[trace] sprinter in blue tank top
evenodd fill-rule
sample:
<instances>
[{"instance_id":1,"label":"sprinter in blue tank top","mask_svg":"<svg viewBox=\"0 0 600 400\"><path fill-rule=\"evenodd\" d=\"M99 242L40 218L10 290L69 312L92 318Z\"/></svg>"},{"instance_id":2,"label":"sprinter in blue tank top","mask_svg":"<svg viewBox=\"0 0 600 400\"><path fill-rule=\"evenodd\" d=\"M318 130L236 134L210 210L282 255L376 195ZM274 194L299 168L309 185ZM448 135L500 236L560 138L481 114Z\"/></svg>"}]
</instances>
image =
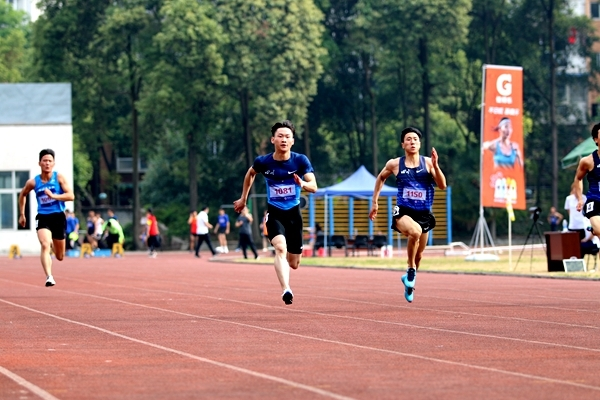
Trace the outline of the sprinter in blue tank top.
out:
<instances>
[{"instance_id":1,"label":"sprinter in blue tank top","mask_svg":"<svg viewBox=\"0 0 600 400\"><path fill-rule=\"evenodd\" d=\"M54 286L55 281L52 275L52 259L50 255L51 247L58 261L63 260L65 252L65 234L66 228L65 201L74 201L74 195L66 179L63 175L53 171L55 164L55 152L50 149L44 149L39 154L39 165L41 169L41 174L32 179L28 180L19 195L19 224L25 228L26 222L25 208L28 194L34 189L38 206L38 212L36 218L36 227L37 235L41 245L41 261L46 277L45 287Z\"/></svg>"},{"instance_id":2,"label":"sprinter in blue tank top","mask_svg":"<svg viewBox=\"0 0 600 400\"><path fill-rule=\"evenodd\" d=\"M302 236L303 224L299 206L300 200L300 194L302 189L312 193L317 192L317 185L312 166L307 157L290 151L294 143L295 128L291 121L285 120L273 125L271 129L271 142L274 146L275 151L267 155L257 157L245 175L241 198L234 202L234 208L236 212L240 213L246 205L249 192L257 174L263 174L266 182L267 192L268 213L266 219L267 235L275 250L275 270L283 292L282 299L286 305L292 304L293 294L289 284L290 268L297 269L301 261L303 243Z\"/></svg>"},{"instance_id":3,"label":"sprinter in blue tank top","mask_svg":"<svg viewBox=\"0 0 600 400\"><path fill-rule=\"evenodd\" d=\"M408 259L407 273L403 275L401 279L405 287L405 297L408 302L413 302L416 276L428 238L428 232L435 227L435 219L431 211L434 193L434 183L441 189L446 189L446 179L438 164L438 156L436 150L432 148L431 158L419 155L422 134L417 128L409 127L403 130L401 134L401 143L406 156L389 160L377 177L373 194L372 206L369 215L371 221L376 218L378 210L378 198L386 179L392 175L396 176L396 181L398 190L397 199L397 205L394 209L391 228L408 237L407 251Z\"/></svg>"},{"instance_id":4,"label":"sprinter in blue tank top","mask_svg":"<svg viewBox=\"0 0 600 400\"><path fill-rule=\"evenodd\" d=\"M581 159L578 166L572 186L573 193L578 201L577 207L577 211L582 211L585 217L589 219L592 227L592 231L595 235L600 237L600 163L599 150L597 149L591 154ZM591 130L591 135L598 148L600 149L600 141L598 137L598 133L600 129L600 123L596 123ZM582 181L586 174L589 185L585 203L582 195L583 187Z\"/></svg>"}]
</instances>

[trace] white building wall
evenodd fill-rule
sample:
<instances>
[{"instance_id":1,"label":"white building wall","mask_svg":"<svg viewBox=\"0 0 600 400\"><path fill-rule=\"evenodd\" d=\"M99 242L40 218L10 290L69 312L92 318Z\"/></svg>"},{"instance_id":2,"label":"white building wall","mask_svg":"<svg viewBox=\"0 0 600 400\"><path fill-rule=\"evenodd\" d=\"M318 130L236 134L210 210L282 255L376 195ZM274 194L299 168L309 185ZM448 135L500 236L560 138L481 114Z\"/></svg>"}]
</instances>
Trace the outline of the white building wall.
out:
<instances>
[{"instance_id":1,"label":"white building wall","mask_svg":"<svg viewBox=\"0 0 600 400\"><path fill-rule=\"evenodd\" d=\"M37 20L41 13L41 10L37 6L38 0L5 0L8 4L12 5L15 10L19 10L27 12L30 16L33 22Z\"/></svg>"},{"instance_id":2,"label":"white building wall","mask_svg":"<svg viewBox=\"0 0 600 400\"><path fill-rule=\"evenodd\" d=\"M73 190L73 154L72 125L0 125L0 171L29 171L31 179L40 173L39 161L39 153L42 149L49 148L55 151L56 157L55 170L65 176L65 177ZM30 205L30 213L27 217L30 221L31 230L0 229L0 254L7 254L10 246L14 244L18 245L23 254L39 254L40 247L35 228L35 217L37 213L37 203L33 191L29 194L28 201ZM67 202L67 208L73 210L73 202Z\"/></svg>"}]
</instances>

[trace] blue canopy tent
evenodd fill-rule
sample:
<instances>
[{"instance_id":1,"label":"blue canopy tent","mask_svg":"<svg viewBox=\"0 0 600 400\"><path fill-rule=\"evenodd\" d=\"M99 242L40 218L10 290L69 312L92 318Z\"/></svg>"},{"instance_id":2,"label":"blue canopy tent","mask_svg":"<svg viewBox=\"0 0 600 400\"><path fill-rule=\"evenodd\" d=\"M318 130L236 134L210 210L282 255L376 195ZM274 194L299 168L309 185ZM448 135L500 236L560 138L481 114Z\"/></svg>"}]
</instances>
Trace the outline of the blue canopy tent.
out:
<instances>
[{"instance_id":1,"label":"blue canopy tent","mask_svg":"<svg viewBox=\"0 0 600 400\"><path fill-rule=\"evenodd\" d=\"M329 201L329 197L340 196L345 196L353 198L369 198L369 209L372 204L372 197L375 184L377 178L373 175L363 166L362 166L342 182L318 190L313 196L325 198L325 208L324 212L325 220L325 241L329 234L334 231L333 217L328 223L328 214L333 216L333 203ZM393 236L391 228L392 208L392 197L397 196L397 189L384 184L379 196L388 196L388 244L392 245L392 238ZM314 202L310 200L309 211L309 225L314 228ZM373 235L373 226L372 221L369 221L369 235ZM349 225L353 225L352 219Z\"/></svg>"}]
</instances>

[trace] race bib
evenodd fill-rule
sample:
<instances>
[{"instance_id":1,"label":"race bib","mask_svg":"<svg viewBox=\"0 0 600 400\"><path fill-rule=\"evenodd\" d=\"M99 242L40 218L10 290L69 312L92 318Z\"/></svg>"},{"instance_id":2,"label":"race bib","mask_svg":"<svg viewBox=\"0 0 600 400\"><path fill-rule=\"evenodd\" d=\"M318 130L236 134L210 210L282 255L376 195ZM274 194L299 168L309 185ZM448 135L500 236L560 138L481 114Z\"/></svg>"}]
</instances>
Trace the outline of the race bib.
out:
<instances>
[{"instance_id":1,"label":"race bib","mask_svg":"<svg viewBox=\"0 0 600 400\"><path fill-rule=\"evenodd\" d=\"M591 201L590 202L586 204L586 211L584 212L588 213L592 211L593 211L594 207L594 203L595 202Z\"/></svg>"},{"instance_id":2,"label":"race bib","mask_svg":"<svg viewBox=\"0 0 600 400\"><path fill-rule=\"evenodd\" d=\"M38 196L38 200L41 205L47 205L52 203L56 201L56 200L46 195L43 195L39 197Z\"/></svg>"},{"instance_id":3,"label":"race bib","mask_svg":"<svg viewBox=\"0 0 600 400\"><path fill-rule=\"evenodd\" d=\"M289 199L296 196L296 186L292 184L285 184L283 185L278 185L270 186L269 189L270 198L274 200L282 200Z\"/></svg>"},{"instance_id":4,"label":"race bib","mask_svg":"<svg viewBox=\"0 0 600 400\"><path fill-rule=\"evenodd\" d=\"M425 201L426 199L426 190L420 189L414 189L404 188L402 197L405 199Z\"/></svg>"}]
</instances>

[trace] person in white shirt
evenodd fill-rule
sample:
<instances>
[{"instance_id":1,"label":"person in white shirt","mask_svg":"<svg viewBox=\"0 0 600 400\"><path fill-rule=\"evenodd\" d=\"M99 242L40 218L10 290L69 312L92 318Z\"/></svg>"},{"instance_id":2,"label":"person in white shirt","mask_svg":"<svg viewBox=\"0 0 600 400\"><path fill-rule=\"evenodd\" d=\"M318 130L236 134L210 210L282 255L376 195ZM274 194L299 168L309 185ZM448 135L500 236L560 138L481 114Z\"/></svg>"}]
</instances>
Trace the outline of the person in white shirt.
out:
<instances>
[{"instance_id":1,"label":"person in white shirt","mask_svg":"<svg viewBox=\"0 0 600 400\"><path fill-rule=\"evenodd\" d=\"M209 207L205 206L197 215L196 223L197 227L196 234L197 237L195 249L195 256L200 258L199 251L202 243L206 241L207 245L213 256L217 254L212 245L210 239L209 234L209 230L213 228L213 225L209 223L208 217Z\"/></svg>"},{"instance_id":2,"label":"person in white shirt","mask_svg":"<svg viewBox=\"0 0 600 400\"><path fill-rule=\"evenodd\" d=\"M568 229L570 231L579 232L580 239L584 239L586 235L585 224L585 217L582 212L577 210L578 201L574 193L574 189L572 189L570 195L566 197L565 202L564 209L569 212ZM582 194L584 204L586 201L586 196Z\"/></svg>"}]
</instances>

